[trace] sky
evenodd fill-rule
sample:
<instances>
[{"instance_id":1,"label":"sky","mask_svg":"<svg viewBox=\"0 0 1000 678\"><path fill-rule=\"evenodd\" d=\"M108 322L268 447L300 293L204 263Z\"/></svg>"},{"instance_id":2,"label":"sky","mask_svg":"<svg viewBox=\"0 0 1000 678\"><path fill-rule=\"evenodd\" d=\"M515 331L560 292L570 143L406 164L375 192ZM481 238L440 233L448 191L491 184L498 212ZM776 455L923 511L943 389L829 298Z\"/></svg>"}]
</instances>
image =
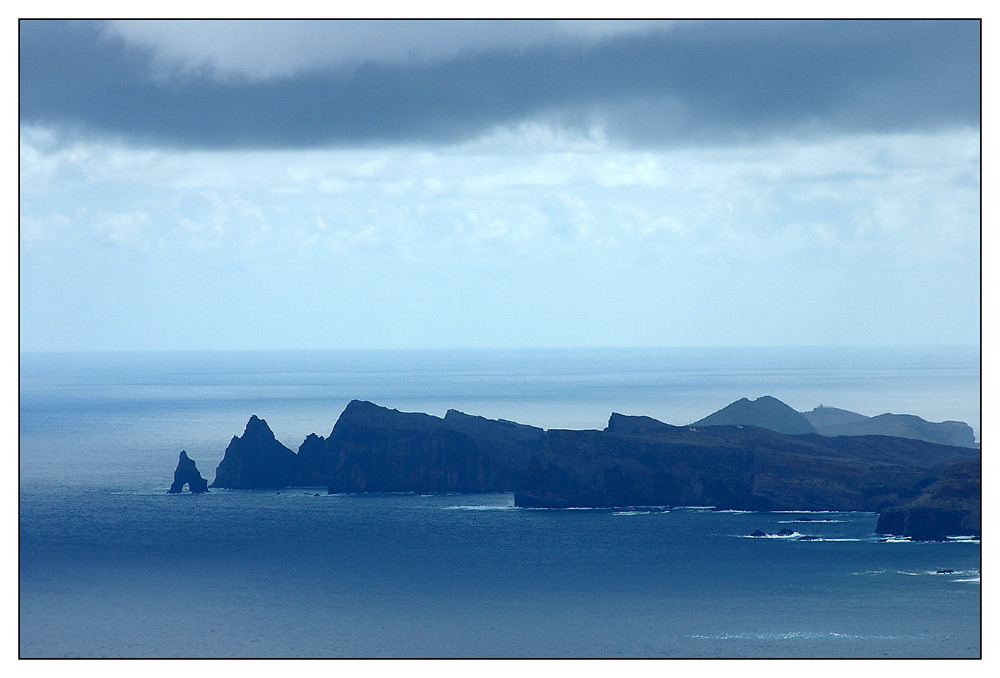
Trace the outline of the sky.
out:
<instances>
[{"instance_id":1,"label":"sky","mask_svg":"<svg viewBox=\"0 0 1000 678\"><path fill-rule=\"evenodd\" d=\"M21 351L243 349L978 344L980 340L980 26L978 22L714 21L341 22L21 21L19 32L19 334Z\"/></svg>"}]
</instances>

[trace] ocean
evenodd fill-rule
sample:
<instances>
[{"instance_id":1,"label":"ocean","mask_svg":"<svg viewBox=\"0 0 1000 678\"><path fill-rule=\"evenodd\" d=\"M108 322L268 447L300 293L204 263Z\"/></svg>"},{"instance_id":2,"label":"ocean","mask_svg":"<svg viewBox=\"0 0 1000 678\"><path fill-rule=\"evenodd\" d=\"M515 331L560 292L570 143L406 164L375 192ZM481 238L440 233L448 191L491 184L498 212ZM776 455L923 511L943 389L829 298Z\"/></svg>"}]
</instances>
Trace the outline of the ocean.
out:
<instances>
[{"instance_id":1,"label":"ocean","mask_svg":"<svg viewBox=\"0 0 1000 678\"><path fill-rule=\"evenodd\" d=\"M512 495L327 495L324 487L166 495L181 448L211 483L227 444L253 413L266 420L280 441L295 451L308 433L327 435L350 399L442 416L448 408L550 428L604 428L612 411L649 416L674 424L688 424L742 397L774 396L801 411L823 404L874 415L889 412L966 421L980 434L980 360L978 347L916 348L761 348L21 354L20 359L19 531L19 653L23 657L978 657L981 653L980 543L970 538L927 544L875 537L876 514L731 512L704 507L641 507L625 510L546 510L514 508ZM753 530L774 531L793 529L789 538L751 538Z\"/></svg>"}]
</instances>

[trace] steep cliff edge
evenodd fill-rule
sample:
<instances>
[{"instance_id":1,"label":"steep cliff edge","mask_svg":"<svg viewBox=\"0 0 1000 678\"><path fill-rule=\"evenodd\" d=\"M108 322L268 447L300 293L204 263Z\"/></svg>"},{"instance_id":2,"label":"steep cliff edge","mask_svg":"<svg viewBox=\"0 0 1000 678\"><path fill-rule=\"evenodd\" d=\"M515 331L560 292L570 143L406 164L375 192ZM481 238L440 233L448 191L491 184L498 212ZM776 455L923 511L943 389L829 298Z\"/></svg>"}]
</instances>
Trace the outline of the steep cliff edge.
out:
<instances>
[{"instance_id":1,"label":"steep cliff edge","mask_svg":"<svg viewBox=\"0 0 1000 678\"><path fill-rule=\"evenodd\" d=\"M310 441L299 453L312 455L312 467L320 474L329 469L328 488L330 492L481 492L512 491L531 456L541 450L545 435L541 429L505 421L485 419L450 410L444 419L421 413L406 413L362 401L352 401L338 420L329 438Z\"/></svg>"},{"instance_id":2,"label":"steep cliff edge","mask_svg":"<svg viewBox=\"0 0 1000 678\"><path fill-rule=\"evenodd\" d=\"M234 436L226 450L224 457L218 466L212 487L234 489L275 489L297 484L297 461L295 453L277 441L273 433L265 421L253 415L249 420L241 437Z\"/></svg>"},{"instance_id":3,"label":"steep cliff edge","mask_svg":"<svg viewBox=\"0 0 1000 678\"><path fill-rule=\"evenodd\" d=\"M877 533L907 536L917 540L942 540L949 536L981 536L981 461L969 459L950 463L933 470L920 484L926 484L918 496L903 504L886 508L880 513L876 529Z\"/></svg>"}]
</instances>

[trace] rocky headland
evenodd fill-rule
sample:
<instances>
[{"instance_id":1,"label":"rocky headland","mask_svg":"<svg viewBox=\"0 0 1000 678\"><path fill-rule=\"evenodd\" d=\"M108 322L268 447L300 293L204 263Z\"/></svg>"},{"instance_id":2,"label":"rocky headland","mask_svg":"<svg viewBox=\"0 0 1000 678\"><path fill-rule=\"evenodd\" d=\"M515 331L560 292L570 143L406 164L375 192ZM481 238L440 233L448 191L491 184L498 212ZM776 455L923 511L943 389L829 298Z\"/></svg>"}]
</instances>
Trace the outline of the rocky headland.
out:
<instances>
[{"instance_id":1,"label":"rocky headland","mask_svg":"<svg viewBox=\"0 0 1000 678\"><path fill-rule=\"evenodd\" d=\"M942 444L969 447L977 447L974 430L966 423L957 421L929 422L915 415L886 413L872 417L836 408L820 406L802 414L822 436L838 436L882 435L909 438Z\"/></svg>"},{"instance_id":2,"label":"rocky headland","mask_svg":"<svg viewBox=\"0 0 1000 678\"><path fill-rule=\"evenodd\" d=\"M880 513L876 529L876 533L906 536L916 540L938 540L946 536L979 536L981 532L981 463L979 459L967 459L943 465L932 470L921 481L922 489L914 498L902 504L885 508Z\"/></svg>"},{"instance_id":3,"label":"rocky headland","mask_svg":"<svg viewBox=\"0 0 1000 678\"><path fill-rule=\"evenodd\" d=\"M977 447L974 431L967 423L954 421L930 422L914 415L885 413L872 417L847 410L821 405L808 412L799 412L774 397L763 396L754 400L743 398L698 421L689 426L742 425L755 426L786 434L818 433L827 437L880 435L907 438L953 446Z\"/></svg>"},{"instance_id":4,"label":"rocky headland","mask_svg":"<svg viewBox=\"0 0 1000 678\"><path fill-rule=\"evenodd\" d=\"M545 433L542 429L501 420L491 420L450 410L441 418L421 413L405 413L361 401L352 401L338 420L329 438L307 439L300 451L300 455L312 460L304 474L311 478L324 480L330 492L509 492L515 489L520 476L531 457L543 448Z\"/></svg>"},{"instance_id":5,"label":"rocky headland","mask_svg":"<svg viewBox=\"0 0 1000 678\"><path fill-rule=\"evenodd\" d=\"M421 413L402 412L355 399L347 406L328 437L310 434L295 453L280 443L264 421L253 415L241 437L233 437L211 487L250 489L326 486L329 493L390 492L513 492L516 506L552 508L703 505L744 510L848 510L880 512L879 529L885 533L939 539L953 533L978 534L979 449L886 435L824 437L805 416L776 399L765 396L754 401L744 399L693 425L677 427L652 418L612 414L605 430L546 430L503 420L492 420L449 410L443 418ZM769 429L779 425L792 434Z\"/></svg>"},{"instance_id":6,"label":"rocky headland","mask_svg":"<svg viewBox=\"0 0 1000 678\"><path fill-rule=\"evenodd\" d=\"M502 420L491 420L451 410L442 418L422 413L408 413L357 400L350 402L337 421L329 437L309 434L295 453L276 440L266 422L253 415L242 437L233 437L211 487L238 489L269 489L293 486L326 486L331 493L390 492L512 492L531 457L542 449L546 435L542 429Z\"/></svg>"},{"instance_id":7,"label":"rocky headland","mask_svg":"<svg viewBox=\"0 0 1000 678\"><path fill-rule=\"evenodd\" d=\"M709 505L721 508L751 510L830 510L879 511L915 498L935 467L945 463L979 456L976 450L883 436L870 436L826 438L817 434L787 435L752 426L675 427L646 417L639 418L613 414L605 431L549 431L544 450L531 461L515 494L515 505L537 507L668 505Z\"/></svg>"}]
</instances>

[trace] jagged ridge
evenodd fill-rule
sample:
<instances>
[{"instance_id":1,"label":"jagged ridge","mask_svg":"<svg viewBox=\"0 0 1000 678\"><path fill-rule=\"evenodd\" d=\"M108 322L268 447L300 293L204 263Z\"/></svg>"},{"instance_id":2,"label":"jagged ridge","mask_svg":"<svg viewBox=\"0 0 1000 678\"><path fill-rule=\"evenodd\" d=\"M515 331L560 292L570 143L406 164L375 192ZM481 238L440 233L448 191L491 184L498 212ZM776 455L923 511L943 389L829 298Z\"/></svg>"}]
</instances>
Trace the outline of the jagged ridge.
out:
<instances>
[{"instance_id":1,"label":"jagged ridge","mask_svg":"<svg viewBox=\"0 0 1000 678\"><path fill-rule=\"evenodd\" d=\"M443 418L421 413L407 413L356 400L345 408L328 438L310 433L296 454L276 440L267 423L253 415L242 437L233 437L212 486L245 489L326 485L330 492L476 492L514 491L518 506L614 506L695 504L758 510L809 509L879 511L911 502L939 478L942 465L964 459L978 459L978 450L887 436L825 437L815 433L788 435L749 424L675 427L652 418L612 414L604 431L548 431L503 420L491 420L451 410ZM916 532L930 520L925 512L911 511L913 521L887 521L886 528ZM785 404L768 397L741 404L762 405L771 412L784 412ZM965 485L952 483L958 493L972 491ZM978 484L970 502L979 503Z\"/></svg>"}]
</instances>

